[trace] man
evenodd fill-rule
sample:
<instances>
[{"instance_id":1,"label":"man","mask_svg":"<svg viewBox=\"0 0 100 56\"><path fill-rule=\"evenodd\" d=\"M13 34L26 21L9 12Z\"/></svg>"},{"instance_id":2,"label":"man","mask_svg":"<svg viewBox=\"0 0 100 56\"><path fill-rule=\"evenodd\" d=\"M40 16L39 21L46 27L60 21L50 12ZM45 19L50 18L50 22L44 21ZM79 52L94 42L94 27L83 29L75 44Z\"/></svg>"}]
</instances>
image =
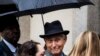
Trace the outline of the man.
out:
<instances>
[{"instance_id":1,"label":"man","mask_svg":"<svg viewBox=\"0 0 100 56\"><path fill-rule=\"evenodd\" d=\"M17 43L20 37L20 31L18 21L17 21L15 16L13 15L7 15L5 16L1 16L0 19L0 31L2 38L1 42L0 43L0 56L16 56L16 48L20 45Z\"/></svg>"},{"instance_id":2,"label":"man","mask_svg":"<svg viewBox=\"0 0 100 56\"><path fill-rule=\"evenodd\" d=\"M56 20L58 21L54 21L50 23L47 22L44 26L45 34L46 35L40 35L40 37L44 39L46 47L45 45L45 49L46 49L45 55L48 56L67 56L62 52L64 51L62 51L66 41L67 41L67 36L66 35L70 32L67 30L64 31L60 22L61 21Z\"/></svg>"}]
</instances>

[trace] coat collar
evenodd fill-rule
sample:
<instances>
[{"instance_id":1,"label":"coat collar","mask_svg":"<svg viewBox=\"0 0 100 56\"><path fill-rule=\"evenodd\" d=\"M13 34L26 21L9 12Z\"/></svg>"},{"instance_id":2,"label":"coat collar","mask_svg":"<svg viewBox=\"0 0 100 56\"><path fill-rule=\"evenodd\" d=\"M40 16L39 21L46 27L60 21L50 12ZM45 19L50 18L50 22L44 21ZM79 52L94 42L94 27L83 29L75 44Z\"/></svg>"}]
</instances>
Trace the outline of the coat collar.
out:
<instances>
[{"instance_id":1,"label":"coat collar","mask_svg":"<svg viewBox=\"0 0 100 56\"><path fill-rule=\"evenodd\" d=\"M8 47L11 51L12 52L16 53L14 52L16 52L16 48L14 46L4 39L3 40L4 42Z\"/></svg>"},{"instance_id":2,"label":"coat collar","mask_svg":"<svg viewBox=\"0 0 100 56\"><path fill-rule=\"evenodd\" d=\"M53 56L47 49L45 52L45 56ZM62 52L60 56L67 56Z\"/></svg>"},{"instance_id":3,"label":"coat collar","mask_svg":"<svg viewBox=\"0 0 100 56\"><path fill-rule=\"evenodd\" d=\"M8 47L4 42L5 41L1 41L1 45L4 52L9 56L14 56L10 49Z\"/></svg>"}]
</instances>

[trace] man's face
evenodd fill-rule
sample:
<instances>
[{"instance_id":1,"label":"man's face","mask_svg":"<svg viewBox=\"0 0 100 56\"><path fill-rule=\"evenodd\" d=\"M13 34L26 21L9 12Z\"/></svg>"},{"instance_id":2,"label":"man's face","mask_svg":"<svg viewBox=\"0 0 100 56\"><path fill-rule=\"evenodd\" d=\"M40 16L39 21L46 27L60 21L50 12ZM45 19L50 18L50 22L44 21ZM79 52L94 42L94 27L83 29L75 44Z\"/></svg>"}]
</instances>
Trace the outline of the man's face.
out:
<instances>
[{"instance_id":1,"label":"man's face","mask_svg":"<svg viewBox=\"0 0 100 56\"><path fill-rule=\"evenodd\" d=\"M52 36L48 38L47 37L43 40L45 40L47 50L54 55L59 54L62 52L64 45L66 41L66 36L64 34L60 34L58 35Z\"/></svg>"},{"instance_id":2,"label":"man's face","mask_svg":"<svg viewBox=\"0 0 100 56\"><path fill-rule=\"evenodd\" d=\"M18 41L20 37L20 31L19 26L15 25L13 26L11 26L5 29L2 33L4 38L8 41L13 44L16 44Z\"/></svg>"}]
</instances>

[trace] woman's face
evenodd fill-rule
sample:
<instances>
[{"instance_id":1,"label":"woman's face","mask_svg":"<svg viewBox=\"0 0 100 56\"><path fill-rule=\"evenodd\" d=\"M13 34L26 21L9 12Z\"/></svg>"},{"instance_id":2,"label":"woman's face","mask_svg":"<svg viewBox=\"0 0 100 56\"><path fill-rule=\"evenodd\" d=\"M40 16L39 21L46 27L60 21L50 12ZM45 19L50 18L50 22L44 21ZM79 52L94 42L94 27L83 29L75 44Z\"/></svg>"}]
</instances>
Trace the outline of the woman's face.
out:
<instances>
[{"instance_id":1,"label":"woman's face","mask_svg":"<svg viewBox=\"0 0 100 56\"><path fill-rule=\"evenodd\" d=\"M44 52L45 52L44 48L39 44L37 46L38 50L36 54L36 56L44 56Z\"/></svg>"}]
</instances>

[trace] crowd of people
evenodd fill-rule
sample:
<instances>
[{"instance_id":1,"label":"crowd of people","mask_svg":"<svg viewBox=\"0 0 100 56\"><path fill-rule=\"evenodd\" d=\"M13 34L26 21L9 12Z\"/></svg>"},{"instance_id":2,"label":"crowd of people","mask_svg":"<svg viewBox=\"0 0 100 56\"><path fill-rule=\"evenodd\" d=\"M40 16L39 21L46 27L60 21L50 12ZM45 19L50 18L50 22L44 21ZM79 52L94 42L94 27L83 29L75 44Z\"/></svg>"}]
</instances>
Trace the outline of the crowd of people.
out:
<instances>
[{"instance_id":1,"label":"crowd of people","mask_svg":"<svg viewBox=\"0 0 100 56\"><path fill-rule=\"evenodd\" d=\"M2 39L0 43L0 56L100 56L100 34L99 36L96 32L92 31L88 31L88 30L81 33L79 35L77 38L71 51L68 55L64 54L63 49L68 37L66 36L71 32L68 30L63 30L63 28L60 21L58 20L51 22L52 23L47 22L45 23L44 28L45 33L44 35L40 35L40 37L44 39L45 45L45 47L44 47L39 43L32 40L28 41L24 42L26 43L20 44L19 45L18 41L20 38L20 28L17 18L16 20L16 16L12 15L8 15L0 17L0 34L2 37Z\"/></svg>"}]
</instances>

